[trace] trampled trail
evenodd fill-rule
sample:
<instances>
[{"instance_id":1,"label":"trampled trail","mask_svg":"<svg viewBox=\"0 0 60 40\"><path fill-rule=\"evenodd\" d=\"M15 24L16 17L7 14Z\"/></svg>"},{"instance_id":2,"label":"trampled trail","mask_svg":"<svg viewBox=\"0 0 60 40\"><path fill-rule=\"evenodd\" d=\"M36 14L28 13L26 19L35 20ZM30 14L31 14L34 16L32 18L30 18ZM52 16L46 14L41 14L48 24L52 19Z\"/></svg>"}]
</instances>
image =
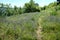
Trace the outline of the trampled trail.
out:
<instances>
[{"instance_id":1,"label":"trampled trail","mask_svg":"<svg viewBox=\"0 0 60 40\"><path fill-rule=\"evenodd\" d=\"M41 19L38 20L38 25L39 25L36 32L37 34L37 40L42 40L42 28L40 24Z\"/></svg>"}]
</instances>

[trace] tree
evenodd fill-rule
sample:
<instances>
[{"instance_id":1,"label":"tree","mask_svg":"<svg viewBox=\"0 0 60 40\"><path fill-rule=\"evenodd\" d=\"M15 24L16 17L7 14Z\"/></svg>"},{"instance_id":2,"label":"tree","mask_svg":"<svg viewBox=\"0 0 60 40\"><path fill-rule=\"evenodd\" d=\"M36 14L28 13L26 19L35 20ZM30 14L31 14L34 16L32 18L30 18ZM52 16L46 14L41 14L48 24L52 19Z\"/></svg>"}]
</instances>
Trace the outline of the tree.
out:
<instances>
[{"instance_id":1,"label":"tree","mask_svg":"<svg viewBox=\"0 0 60 40\"><path fill-rule=\"evenodd\" d=\"M7 6L6 12L6 16L10 16L13 15L13 11L11 7Z\"/></svg>"},{"instance_id":2,"label":"tree","mask_svg":"<svg viewBox=\"0 0 60 40\"><path fill-rule=\"evenodd\" d=\"M24 9L25 7L25 12L29 12L27 13L32 12L40 12L39 5L32 0L30 0L30 2L29 3L25 3Z\"/></svg>"},{"instance_id":3,"label":"tree","mask_svg":"<svg viewBox=\"0 0 60 40\"><path fill-rule=\"evenodd\" d=\"M19 14L22 14L23 13L23 9L20 7L18 10Z\"/></svg>"},{"instance_id":4,"label":"tree","mask_svg":"<svg viewBox=\"0 0 60 40\"><path fill-rule=\"evenodd\" d=\"M58 0L56 1L60 3L60 0Z\"/></svg>"},{"instance_id":5,"label":"tree","mask_svg":"<svg viewBox=\"0 0 60 40\"><path fill-rule=\"evenodd\" d=\"M29 3L25 3L24 10L25 14L27 12L29 12L32 10L30 9L31 7Z\"/></svg>"},{"instance_id":6,"label":"tree","mask_svg":"<svg viewBox=\"0 0 60 40\"><path fill-rule=\"evenodd\" d=\"M0 3L0 16L3 16L6 12L6 8L4 4L2 3Z\"/></svg>"},{"instance_id":7,"label":"tree","mask_svg":"<svg viewBox=\"0 0 60 40\"><path fill-rule=\"evenodd\" d=\"M14 15L18 14L18 7L16 6L14 6Z\"/></svg>"},{"instance_id":8,"label":"tree","mask_svg":"<svg viewBox=\"0 0 60 40\"><path fill-rule=\"evenodd\" d=\"M1 7L4 7L4 4L2 3L0 3Z\"/></svg>"},{"instance_id":9,"label":"tree","mask_svg":"<svg viewBox=\"0 0 60 40\"><path fill-rule=\"evenodd\" d=\"M60 4L60 0L57 0L57 5L59 5Z\"/></svg>"}]
</instances>

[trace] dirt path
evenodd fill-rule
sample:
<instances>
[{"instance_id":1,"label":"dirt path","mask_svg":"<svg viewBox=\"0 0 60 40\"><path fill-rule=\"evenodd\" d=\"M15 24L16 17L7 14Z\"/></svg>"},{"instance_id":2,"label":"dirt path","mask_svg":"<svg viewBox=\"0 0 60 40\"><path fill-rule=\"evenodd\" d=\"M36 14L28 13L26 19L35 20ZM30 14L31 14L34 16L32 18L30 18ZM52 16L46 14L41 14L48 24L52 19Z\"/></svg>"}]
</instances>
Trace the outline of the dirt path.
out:
<instances>
[{"instance_id":1,"label":"dirt path","mask_svg":"<svg viewBox=\"0 0 60 40\"><path fill-rule=\"evenodd\" d=\"M38 25L39 25L36 32L37 34L37 40L43 40L41 39L42 37L42 28L40 24L41 19L38 20Z\"/></svg>"}]
</instances>

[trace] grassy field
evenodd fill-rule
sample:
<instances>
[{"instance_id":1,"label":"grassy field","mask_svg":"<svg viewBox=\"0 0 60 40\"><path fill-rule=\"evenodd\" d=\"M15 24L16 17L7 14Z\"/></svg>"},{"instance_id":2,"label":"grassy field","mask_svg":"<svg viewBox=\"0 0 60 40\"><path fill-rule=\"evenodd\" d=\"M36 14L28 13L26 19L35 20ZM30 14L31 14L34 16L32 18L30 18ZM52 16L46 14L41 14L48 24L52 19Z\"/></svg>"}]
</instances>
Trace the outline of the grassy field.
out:
<instances>
[{"instance_id":1,"label":"grassy field","mask_svg":"<svg viewBox=\"0 0 60 40\"><path fill-rule=\"evenodd\" d=\"M41 13L26 13L24 14L11 16L9 17L1 18L0 25L0 39L3 40L36 40L37 39L36 36L36 32L38 25L37 21L40 15L39 14Z\"/></svg>"},{"instance_id":2,"label":"grassy field","mask_svg":"<svg viewBox=\"0 0 60 40\"><path fill-rule=\"evenodd\" d=\"M47 9L39 13L38 12L34 13L27 13L19 15L15 15L7 17L1 17L0 20L0 40L37 40L38 35L39 33L38 34L35 32L39 31L38 28L41 27L42 29L40 32L43 33L39 35L41 38L43 40L60 40L60 10L59 9L60 6L56 6L59 7L56 9L53 7L49 9ZM42 36L43 37L41 37L41 36ZM38 38L38 40L39 40L39 39Z\"/></svg>"}]
</instances>

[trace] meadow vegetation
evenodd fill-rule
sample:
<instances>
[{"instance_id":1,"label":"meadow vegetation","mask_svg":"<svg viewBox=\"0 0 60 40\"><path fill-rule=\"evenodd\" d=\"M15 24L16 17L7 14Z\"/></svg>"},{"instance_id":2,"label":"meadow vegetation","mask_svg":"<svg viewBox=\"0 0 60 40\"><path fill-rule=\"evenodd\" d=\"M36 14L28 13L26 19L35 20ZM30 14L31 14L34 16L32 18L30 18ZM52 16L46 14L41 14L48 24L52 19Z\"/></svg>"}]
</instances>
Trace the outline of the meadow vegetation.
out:
<instances>
[{"instance_id":1,"label":"meadow vegetation","mask_svg":"<svg viewBox=\"0 0 60 40\"><path fill-rule=\"evenodd\" d=\"M32 0L30 2L25 4L25 7L21 8L22 7L19 8L15 6L13 7L15 8L12 8L8 5L1 4L0 11L0 40L40 40L36 37L38 37L37 33L35 32L37 32L39 27L41 27L42 28L40 32L43 33L39 35L41 38L41 40L60 40L60 4L57 5L57 2L52 3L47 6L42 7L36 6L39 5Z\"/></svg>"}]
</instances>

